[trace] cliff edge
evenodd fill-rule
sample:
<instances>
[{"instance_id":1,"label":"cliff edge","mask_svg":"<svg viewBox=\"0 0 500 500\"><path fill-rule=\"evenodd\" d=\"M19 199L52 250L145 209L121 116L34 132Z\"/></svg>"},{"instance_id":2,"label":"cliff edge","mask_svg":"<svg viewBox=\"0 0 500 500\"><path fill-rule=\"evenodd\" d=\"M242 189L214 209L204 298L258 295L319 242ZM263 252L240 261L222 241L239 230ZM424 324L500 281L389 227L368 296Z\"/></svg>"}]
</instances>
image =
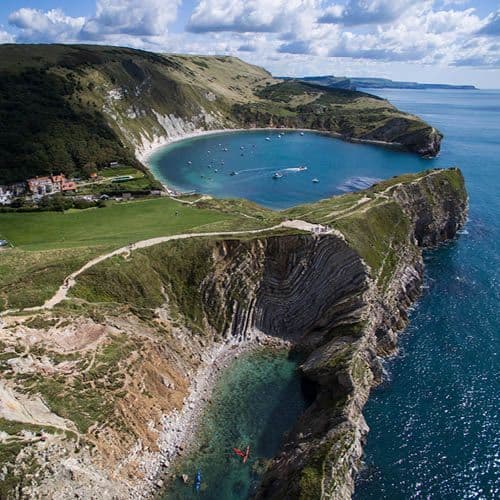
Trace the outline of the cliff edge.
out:
<instances>
[{"instance_id":1,"label":"cliff edge","mask_svg":"<svg viewBox=\"0 0 500 500\"><path fill-rule=\"evenodd\" d=\"M192 406L199 369L213 370L214 354L225 345L246 345L258 336L285 340L305 356L300 371L316 388L316 399L286 436L282 449L264 473L257 498L344 499L351 495L367 429L361 412L371 389L381 378L380 357L396 350L397 334L407 323L407 309L420 294L423 272L422 250L451 239L466 220L467 200L462 173L456 168L401 176L379 183L372 188L280 212L280 217L305 221L297 226L228 237L191 237L140 248L102 260L78 275L67 300L50 310L26 311L1 317L0 391L12 404L0 408L1 497L54 497L148 498L163 485L159 479L185 445L175 423L178 415ZM218 203L214 200L201 200L202 204Z\"/></svg>"}]
</instances>

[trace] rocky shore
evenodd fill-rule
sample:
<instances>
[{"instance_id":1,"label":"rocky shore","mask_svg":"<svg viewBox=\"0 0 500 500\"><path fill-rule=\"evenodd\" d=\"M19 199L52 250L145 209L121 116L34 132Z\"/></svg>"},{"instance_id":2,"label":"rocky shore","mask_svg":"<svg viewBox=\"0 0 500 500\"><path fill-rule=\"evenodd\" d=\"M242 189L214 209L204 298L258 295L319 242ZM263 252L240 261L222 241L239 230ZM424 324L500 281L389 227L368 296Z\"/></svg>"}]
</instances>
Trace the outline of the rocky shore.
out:
<instances>
[{"instance_id":1,"label":"rocky shore","mask_svg":"<svg viewBox=\"0 0 500 500\"><path fill-rule=\"evenodd\" d=\"M107 296L112 308L89 310L85 321L90 353L101 343L123 354L106 369L104 356L96 369L106 377L89 381L86 375L95 363L96 354L81 353L84 388L92 396L107 397L94 386L121 371L123 381L111 416L121 415L121 420L103 419L103 424L89 426L78 442L58 440L44 447L43 464L34 482L21 491L31 497L70 498L149 498L160 490L173 460L186 450L219 371L244 350L265 343L300 350L305 358L300 371L316 388L316 399L286 436L283 447L266 471L256 497L269 499L296 498L349 498L353 490L355 473L360 467L364 440L368 429L361 412L372 388L381 378L380 357L395 352L398 332L407 324L407 311L420 293L423 271L422 251L453 238L466 219L467 199L462 175L457 168L391 179L353 196L292 209L289 216L333 227L335 231L313 234L291 229L285 234L252 234L245 237L191 238L140 249L140 273L154 272L155 280L148 281L148 293L156 293L163 303L146 304L133 257L114 260L113 275L94 268L77 277L97 297ZM36 329L13 324L11 334L20 338L35 338ZM68 339L70 326L50 327L50 338ZM188 280L177 264L187 260L194 270ZM113 288L107 287L106 277L117 276ZM117 294L117 287L128 287L129 293ZM70 377L81 376L74 367ZM72 299L79 301L77 286ZM81 340L83 328L77 328Z\"/></svg>"}]
</instances>

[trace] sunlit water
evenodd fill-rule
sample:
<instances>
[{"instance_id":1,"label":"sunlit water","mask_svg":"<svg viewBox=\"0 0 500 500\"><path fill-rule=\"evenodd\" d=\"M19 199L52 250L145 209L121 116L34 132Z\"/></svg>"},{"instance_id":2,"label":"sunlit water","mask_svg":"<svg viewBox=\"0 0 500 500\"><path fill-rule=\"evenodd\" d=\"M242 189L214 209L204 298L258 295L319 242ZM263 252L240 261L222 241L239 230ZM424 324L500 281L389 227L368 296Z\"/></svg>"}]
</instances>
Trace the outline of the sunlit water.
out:
<instances>
[{"instance_id":1,"label":"sunlit water","mask_svg":"<svg viewBox=\"0 0 500 500\"><path fill-rule=\"evenodd\" d=\"M411 316L411 322L401 341L402 355L387 363L389 379L373 393L366 407L365 415L371 429L366 449L366 469L357 487L356 499L401 499L420 498L453 499L476 498L491 499L500 497L500 414L499 410L500 380L499 348L500 342L499 286L500 252L500 92L389 91L378 93L403 109L418 114L440 129L445 135L441 156L432 163L437 166L459 165L464 173L470 198L470 219L463 234L457 240L426 256L426 281L428 287Z\"/></svg>"},{"instance_id":2,"label":"sunlit water","mask_svg":"<svg viewBox=\"0 0 500 500\"><path fill-rule=\"evenodd\" d=\"M371 395L365 414L371 428L366 449L366 468L357 485L356 499L463 498L498 498L500 481L499 366L498 358L500 327L499 303L500 197L500 91L423 91L376 91L404 110L418 114L445 133L441 156L431 161L413 155L370 146L349 144L316 134L287 133L278 140L276 132L254 132L208 136L175 144L153 156L152 169L168 184L183 190L196 190L226 197L242 196L273 208L281 208L360 188L380 178L431 167L460 166L466 178L470 201L470 217L464 232L452 243L427 255L426 290L411 316L411 324L401 338L402 355L387 363L388 380ZM227 450L234 444L273 442L268 448L257 446L251 460L270 456L278 450L281 437L305 404L294 370L287 364L286 376L272 377L275 361L271 357L252 360L245 369L229 369L204 424L200 446L184 467L191 477L198 466L204 470L204 498L246 498L258 478L254 461L246 469ZM165 498L190 498L192 485L177 485ZM263 377L270 377L271 385L260 391ZM308 166L307 171L285 171L300 165ZM274 181L271 175L279 169L285 175ZM266 438L256 437L264 428ZM274 428L261 422L278 423ZM241 385L229 383L234 377Z\"/></svg>"}]
</instances>

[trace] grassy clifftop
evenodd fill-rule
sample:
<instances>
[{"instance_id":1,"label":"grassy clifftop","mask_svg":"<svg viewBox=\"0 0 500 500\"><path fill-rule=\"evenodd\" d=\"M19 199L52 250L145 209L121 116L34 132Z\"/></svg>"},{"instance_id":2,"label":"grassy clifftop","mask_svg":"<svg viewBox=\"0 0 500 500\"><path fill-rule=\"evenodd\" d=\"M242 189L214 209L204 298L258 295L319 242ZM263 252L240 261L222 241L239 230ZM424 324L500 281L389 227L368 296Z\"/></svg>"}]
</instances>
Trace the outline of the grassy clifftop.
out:
<instances>
[{"instance_id":1,"label":"grassy clifftop","mask_svg":"<svg viewBox=\"0 0 500 500\"><path fill-rule=\"evenodd\" d=\"M279 307L260 302L278 315L280 310L292 311L294 321L302 316L320 319L303 330L313 341L328 323L321 320L341 315L346 321L321 334L332 348L309 371L309 377L328 371L328 397L317 399L321 412L306 415L298 463L290 446L281 456L287 468L272 469L266 485L278 485L280 493L259 498L320 498L319 484L326 479L332 492L351 473L346 461L358 438L345 423L326 436L323 430L310 439L310 428L327 429L343 419L348 404L360 410L359 399L333 393L333 375L344 372L359 386L371 385L369 366L361 355L366 343L361 336L370 318L351 313L359 310L361 302L349 300L364 291L364 262L379 295L402 304L400 296L390 290L408 264L420 263L418 245L432 244L427 235L435 234L440 241L454 234L465 218L466 195L462 174L457 168L411 174L384 181L364 191L328 199L277 213L240 200L193 200L191 205L182 205L171 199L145 200L76 212L0 214L0 227L16 246L2 251L0 270L0 309L38 305L51 296L67 276L92 258L138 239L183 233L262 229L259 233L205 236L161 243L104 259L78 276L67 300L50 309L2 315L0 333L0 395L10 397L0 410L0 472L0 498L39 497L29 491L29 484L44 483L49 497L63 485L73 489L85 484L85 498L98 497L102 485L86 474L74 474L66 467L77 461L81 470L92 471L96 463L117 474L107 488L120 498L136 498L116 489L142 476L141 455L129 452L140 441L148 452L156 450L161 417L182 406L194 373L214 339L229 333L229 325L246 323L246 314L270 285L273 296L281 296ZM291 228L282 239L273 227L285 219L298 219L331 226L343 232L345 241L333 236L316 237ZM87 445L92 445L92 458L85 453ZM73 497L72 490L64 490L63 497ZM329 281L333 286L315 291ZM290 289L276 284L291 282ZM330 310L321 307L330 300ZM301 281L309 276L318 281Z\"/></svg>"},{"instance_id":2,"label":"grassy clifftop","mask_svg":"<svg viewBox=\"0 0 500 500\"><path fill-rule=\"evenodd\" d=\"M0 183L17 181L33 175L61 171L71 175L117 160L142 168L135 155L148 149L151 145L196 129L280 126L312 128L337 133L349 139L378 140L400 144L409 150L424 154L434 154L439 150L440 134L421 120L399 111L386 101L364 93L323 87L297 82L276 80L264 69L248 64L234 57L212 56L161 55L127 48L81 45L8 45L0 45Z\"/></svg>"}]
</instances>

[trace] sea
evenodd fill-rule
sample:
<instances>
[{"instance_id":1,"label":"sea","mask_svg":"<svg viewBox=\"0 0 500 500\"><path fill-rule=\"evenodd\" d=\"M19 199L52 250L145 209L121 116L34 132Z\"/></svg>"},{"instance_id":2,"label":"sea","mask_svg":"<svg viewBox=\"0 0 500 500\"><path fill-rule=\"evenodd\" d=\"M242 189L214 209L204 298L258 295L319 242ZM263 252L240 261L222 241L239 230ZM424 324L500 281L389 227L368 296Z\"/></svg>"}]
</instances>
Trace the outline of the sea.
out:
<instances>
[{"instance_id":1,"label":"sea","mask_svg":"<svg viewBox=\"0 0 500 500\"><path fill-rule=\"evenodd\" d=\"M370 430L365 451L364 465L356 484L355 499L491 499L500 497L500 366L499 359L500 337L500 90L373 90L400 109L418 115L445 134L440 155L433 159L422 159L415 155L375 146L347 143L318 133L283 131L252 131L203 136L176 143L156 152L149 161L154 174L172 188L224 197L243 197L277 210L358 189L395 175L437 167L459 166L464 174L470 199L469 219L457 238L438 249L425 252L425 285L421 298L411 311L409 327L401 334L399 354L385 361L384 382L373 391L364 413ZM243 439L223 440L217 454L209 459L212 448L195 447L183 467L192 482L195 470L202 470L202 498L247 499L258 480L263 462L279 450L282 436L308 401L298 382L294 360L264 356L252 360L252 370L246 364L234 363L225 376L234 382L231 386L222 378L216 389L218 411L206 411L199 434L222 425L220 415L233 404L234 394L251 396L230 423L234 428L250 429ZM231 454L231 442L238 446L259 442L261 426L252 425L263 420L273 422L275 438L265 450L255 446L252 472L231 473L231 467L241 467ZM251 404L260 397L252 388L262 382L261 373L267 374L270 385L279 392L279 412L273 402L274 396L264 404ZM178 483L163 498L180 498L186 491L186 485Z\"/></svg>"}]
</instances>

